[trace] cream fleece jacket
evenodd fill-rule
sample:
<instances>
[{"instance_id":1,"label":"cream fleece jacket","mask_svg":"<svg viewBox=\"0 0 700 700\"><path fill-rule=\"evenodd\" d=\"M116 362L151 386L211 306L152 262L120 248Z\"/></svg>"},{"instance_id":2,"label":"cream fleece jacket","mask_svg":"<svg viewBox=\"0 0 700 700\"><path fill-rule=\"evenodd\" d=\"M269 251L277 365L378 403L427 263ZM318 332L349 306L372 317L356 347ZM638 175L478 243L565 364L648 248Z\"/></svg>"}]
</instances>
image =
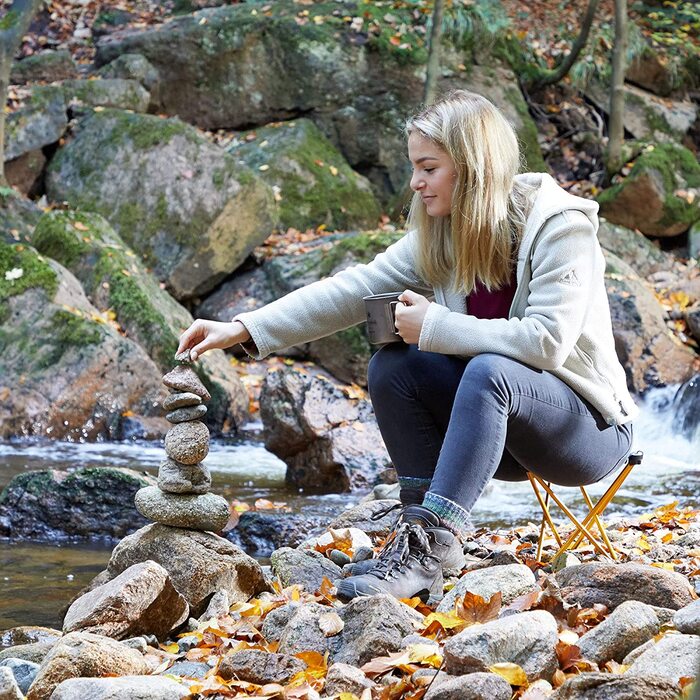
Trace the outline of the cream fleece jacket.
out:
<instances>
[{"instance_id":1,"label":"cream fleece jacket","mask_svg":"<svg viewBox=\"0 0 700 700\"><path fill-rule=\"evenodd\" d=\"M454 293L449 286L432 288L417 276L414 263L416 233L411 231L368 264L357 265L295 291L263 308L234 317L245 325L257 348L256 360L288 347L320 338L365 321L364 296L409 289L434 299L425 317L418 344L419 350L469 357L486 352L508 356L558 376L599 411L610 425L630 422L639 412L627 389L625 373L616 356L604 278L605 263L597 238L597 203L566 193L548 174L528 173L517 177L536 190L518 253L516 292L507 319L479 319L469 315L464 294Z\"/></svg>"}]
</instances>

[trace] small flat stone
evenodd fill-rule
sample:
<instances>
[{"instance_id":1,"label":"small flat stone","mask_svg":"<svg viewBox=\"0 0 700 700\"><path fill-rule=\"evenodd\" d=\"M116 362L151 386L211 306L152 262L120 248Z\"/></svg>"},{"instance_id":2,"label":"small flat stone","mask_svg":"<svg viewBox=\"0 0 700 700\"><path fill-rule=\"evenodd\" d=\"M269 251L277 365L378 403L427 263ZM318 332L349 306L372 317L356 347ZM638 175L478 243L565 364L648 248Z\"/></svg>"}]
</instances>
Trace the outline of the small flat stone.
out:
<instances>
[{"instance_id":1,"label":"small flat stone","mask_svg":"<svg viewBox=\"0 0 700 700\"><path fill-rule=\"evenodd\" d=\"M169 395L163 402L162 406L164 410L171 411L179 408L201 404L202 400L198 395L190 392L177 392Z\"/></svg>"},{"instance_id":2,"label":"small flat stone","mask_svg":"<svg viewBox=\"0 0 700 700\"><path fill-rule=\"evenodd\" d=\"M184 407L173 411L166 414L166 420L174 424L196 420L204 416L207 412L207 407L202 404L194 406Z\"/></svg>"},{"instance_id":3,"label":"small flat stone","mask_svg":"<svg viewBox=\"0 0 700 700\"><path fill-rule=\"evenodd\" d=\"M165 492L186 494L187 493L202 494L207 493L211 485L211 475L208 468L202 463L191 465L181 464L167 457L160 465L158 475L158 488Z\"/></svg>"},{"instance_id":4,"label":"small flat stone","mask_svg":"<svg viewBox=\"0 0 700 700\"><path fill-rule=\"evenodd\" d=\"M166 434L164 443L166 452L171 459L186 465L193 465L202 461L208 453L209 447L209 431L205 424L199 421L187 421L189 422L175 424Z\"/></svg>"},{"instance_id":5,"label":"small flat stone","mask_svg":"<svg viewBox=\"0 0 700 700\"><path fill-rule=\"evenodd\" d=\"M164 674L170 674L182 677L199 679L203 678L210 669L209 665L205 663L184 660L180 661L177 661L169 668L162 672Z\"/></svg>"},{"instance_id":6,"label":"small flat stone","mask_svg":"<svg viewBox=\"0 0 700 700\"><path fill-rule=\"evenodd\" d=\"M195 372L190 366L184 365L178 365L163 377L163 384L170 388L183 392L191 392L202 398L203 401L209 401L212 397Z\"/></svg>"},{"instance_id":7,"label":"small flat stone","mask_svg":"<svg viewBox=\"0 0 700 700\"><path fill-rule=\"evenodd\" d=\"M160 524L197 530L217 532L221 531L228 521L229 517L229 510L227 502L224 498L210 493L199 495L185 495L166 493L155 487L145 487L136 492L135 503L137 510L145 517Z\"/></svg>"},{"instance_id":8,"label":"small flat stone","mask_svg":"<svg viewBox=\"0 0 700 700\"><path fill-rule=\"evenodd\" d=\"M181 353L175 355L175 361L185 364L191 364L192 360L190 354L190 350L189 348Z\"/></svg>"}]
</instances>

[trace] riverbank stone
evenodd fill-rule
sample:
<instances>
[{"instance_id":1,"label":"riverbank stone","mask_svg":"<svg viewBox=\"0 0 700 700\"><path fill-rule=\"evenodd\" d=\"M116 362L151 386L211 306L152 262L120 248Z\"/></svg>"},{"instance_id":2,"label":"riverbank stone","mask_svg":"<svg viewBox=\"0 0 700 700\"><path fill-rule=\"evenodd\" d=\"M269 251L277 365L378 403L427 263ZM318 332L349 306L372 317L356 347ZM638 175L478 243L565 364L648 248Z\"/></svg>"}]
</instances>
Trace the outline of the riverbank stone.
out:
<instances>
[{"instance_id":1,"label":"riverbank stone","mask_svg":"<svg viewBox=\"0 0 700 700\"><path fill-rule=\"evenodd\" d=\"M495 673L478 672L465 675L453 677L446 674L440 674L444 678L437 678L424 696L424 700L510 700L512 693L510 684L503 678Z\"/></svg>"},{"instance_id":2,"label":"riverbank stone","mask_svg":"<svg viewBox=\"0 0 700 700\"><path fill-rule=\"evenodd\" d=\"M322 615L327 614L329 607L315 603L294 606L290 606L290 614L279 638L278 653L293 655L306 651L315 651L323 655L332 653L335 646L333 638L326 637L320 628L319 621Z\"/></svg>"},{"instance_id":3,"label":"riverbank stone","mask_svg":"<svg viewBox=\"0 0 700 700\"><path fill-rule=\"evenodd\" d=\"M40 666L37 676L27 695L27 700L47 700L58 685L69 678L97 677L109 675L140 675L148 673L148 665L140 653L110 638L85 632L74 632L66 635L56 643Z\"/></svg>"},{"instance_id":4,"label":"riverbank stone","mask_svg":"<svg viewBox=\"0 0 700 700\"><path fill-rule=\"evenodd\" d=\"M683 677L696 677L700 656L700 636L672 633L667 633L658 641L651 640L626 656L622 663L631 666L624 674L641 676L654 675L666 678L676 683Z\"/></svg>"},{"instance_id":5,"label":"riverbank stone","mask_svg":"<svg viewBox=\"0 0 700 700\"><path fill-rule=\"evenodd\" d=\"M461 675L480 671L484 672L497 663L515 663L521 666L525 672L529 682L540 678L549 679L558 667L558 662L555 650L558 639L558 631L556 619L548 612L543 610L534 610L508 616L479 625L475 625L464 630L446 641L444 648L444 670L451 675Z\"/></svg>"},{"instance_id":6,"label":"riverbank stone","mask_svg":"<svg viewBox=\"0 0 700 700\"><path fill-rule=\"evenodd\" d=\"M280 580L283 588L293 584L298 584L310 593L316 592L320 587L325 577L332 581L342 577L342 569L318 551L293 549L288 547L284 547L272 553L271 564L273 572Z\"/></svg>"},{"instance_id":7,"label":"riverbank stone","mask_svg":"<svg viewBox=\"0 0 700 700\"><path fill-rule=\"evenodd\" d=\"M257 649L247 649L230 654L222 658L217 669L217 674L226 680L236 679L261 685L269 683L276 683L285 684L296 674L306 669L307 665L304 661L288 654L272 653Z\"/></svg>"},{"instance_id":8,"label":"riverbank stone","mask_svg":"<svg viewBox=\"0 0 700 700\"><path fill-rule=\"evenodd\" d=\"M23 700L24 696L17 683L11 669L10 668L0 667L0 700Z\"/></svg>"},{"instance_id":9,"label":"riverbank stone","mask_svg":"<svg viewBox=\"0 0 700 700\"><path fill-rule=\"evenodd\" d=\"M11 658L0 661L0 668L9 668L13 675L16 683L22 693L26 694L29 688L36 676L39 668L39 664L21 659ZM2 693L0 693L0 698L3 698Z\"/></svg>"},{"instance_id":10,"label":"riverbank stone","mask_svg":"<svg viewBox=\"0 0 700 700\"><path fill-rule=\"evenodd\" d=\"M168 395L161 405L167 411L173 411L180 408L201 404L202 400L200 396L191 392L179 392Z\"/></svg>"},{"instance_id":11,"label":"riverbank stone","mask_svg":"<svg viewBox=\"0 0 700 700\"><path fill-rule=\"evenodd\" d=\"M159 466L157 487L163 492L187 494L187 493L200 494L208 493L211 484L211 475L207 466L203 463L192 465L179 464L170 458L166 458Z\"/></svg>"},{"instance_id":12,"label":"riverbank stone","mask_svg":"<svg viewBox=\"0 0 700 700\"><path fill-rule=\"evenodd\" d=\"M0 661L12 658L20 659L40 664L48 654L56 642L40 642L22 645L18 645L4 649L0 651Z\"/></svg>"},{"instance_id":13,"label":"riverbank stone","mask_svg":"<svg viewBox=\"0 0 700 700\"><path fill-rule=\"evenodd\" d=\"M170 679L157 676L123 676L110 678L77 678L64 681L54 690L51 700L115 700L177 700L190 696L188 687Z\"/></svg>"},{"instance_id":14,"label":"riverbank stone","mask_svg":"<svg viewBox=\"0 0 700 700\"><path fill-rule=\"evenodd\" d=\"M0 649L23 644L31 644L39 642L51 642L55 641L62 636L62 632L51 628L39 626L20 626L8 629L0 633Z\"/></svg>"},{"instance_id":15,"label":"riverbank stone","mask_svg":"<svg viewBox=\"0 0 700 700\"><path fill-rule=\"evenodd\" d=\"M187 365L179 365L175 367L163 377L163 382L166 386L179 392L192 393L196 395L206 402L211 399L211 395L192 368Z\"/></svg>"},{"instance_id":16,"label":"riverbank stone","mask_svg":"<svg viewBox=\"0 0 700 700\"><path fill-rule=\"evenodd\" d=\"M345 663L338 662L331 665L326 676L326 683L324 687L324 691L327 696L335 696L341 693L348 693L353 694L359 697L366 688L371 688L376 685L366 676L362 670L356 667Z\"/></svg>"},{"instance_id":17,"label":"riverbank stone","mask_svg":"<svg viewBox=\"0 0 700 700\"><path fill-rule=\"evenodd\" d=\"M550 696L550 700L652 700L677 700L679 691L678 685L666 679L656 676L646 676L632 677L625 675L595 672L585 673L571 677Z\"/></svg>"},{"instance_id":18,"label":"riverbank stone","mask_svg":"<svg viewBox=\"0 0 700 700\"><path fill-rule=\"evenodd\" d=\"M170 458L183 464L192 465L202 461L209 452L209 431L205 424L199 421L191 421L186 423L177 423L169 429L165 437L165 450Z\"/></svg>"},{"instance_id":19,"label":"riverbank stone","mask_svg":"<svg viewBox=\"0 0 700 700\"><path fill-rule=\"evenodd\" d=\"M196 420L204 416L207 412L207 407L202 404L189 407L184 407L173 411L166 414L166 420L173 424Z\"/></svg>"},{"instance_id":20,"label":"riverbank stone","mask_svg":"<svg viewBox=\"0 0 700 700\"><path fill-rule=\"evenodd\" d=\"M700 635L700 600L697 600L676 612L673 617L673 624L680 632L688 634Z\"/></svg>"},{"instance_id":21,"label":"riverbank stone","mask_svg":"<svg viewBox=\"0 0 700 700\"><path fill-rule=\"evenodd\" d=\"M220 532L229 520L229 509L227 501L220 496L211 493L199 494L175 494L162 491L156 487L147 487L138 491L135 497L135 504L138 511L146 518L160 524L197 530L216 532Z\"/></svg>"},{"instance_id":22,"label":"riverbank stone","mask_svg":"<svg viewBox=\"0 0 700 700\"><path fill-rule=\"evenodd\" d=\"M86 593L72 603L65 616L63 625L64 633L82 630L121 640L143 634L152 634L162 642L169 632L187 620L189 616L189 606L183 596L176 591L166 570L155 562L149 560L132 566L105 584Z\"/></svg>"},{"instance_id":23,"label":"riverbank stone","mask_svg":"<svg viewBox=\"0 0 700 700\"><path fill-rule=\"evenodd\" d=\"M583 607L590 607L597 603L605 605L611 610L627 600L637 600L654 606L678 609L690 604L695 597L691 586L685 576L675 572L647 565L634 563L611 564L603 563L590 563L566 568L556 573L556 580L560 587L562 596L567 604L579 604Z\"/></svg>"},{"instance_id":24,"label":"riverbank stone","mask_svg":"<svg viewBox=\"0 0 700 700\"><path fill-rule=\"evenodd\" d=\"M202 679L211 668L208 663L182 660L176 662L162 673L181 677L197 679Z\"/></svg>"}]
</instances>

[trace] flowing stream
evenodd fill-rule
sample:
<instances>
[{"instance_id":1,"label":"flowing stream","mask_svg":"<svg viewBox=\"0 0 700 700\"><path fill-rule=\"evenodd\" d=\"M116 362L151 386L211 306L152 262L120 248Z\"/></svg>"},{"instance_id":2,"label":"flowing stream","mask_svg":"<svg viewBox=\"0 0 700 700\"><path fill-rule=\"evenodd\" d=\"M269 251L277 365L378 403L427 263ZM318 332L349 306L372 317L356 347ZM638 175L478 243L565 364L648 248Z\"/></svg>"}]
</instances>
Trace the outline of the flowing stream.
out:
<instances>
[{"instance_id":1,"label":"flowing stream","mask_svg":"<svg viewBox=\"0 0 700 700\"><path fill-rule=\"evenodd\" d=\"M33 624L60 627L63 606L104 567L109 558L112 545L97 543L76 545L0 541L0 630L22 624ZM700 487L700 445L696 438L693 442L672 433L674 387L649 391L635 426L634 449L644 450L644 463L631 474L606 513L637 515L677 499L681 505L696 506ZM258 442L212 441L207 463L212 473L214 492L252 504L258 498L284 502L295 512L332 517L343 509L353 506L363 494L313 495L289 490L284 483L285 465ZM164 454L161 443L74 443L43 441L0 442L0 490L16 475L25 471L49 468L68 470L91 466L127 467L156 473ZM528 482L518 483L493 481L475 506L472 516L476 525L507 528L539 519L539 510ZM566 489L568 503L574 503L577 514L583 513L583 504L575 489ZM614 476L588 489L593 494L600 494Z\"/></svg>"}]
</instances>

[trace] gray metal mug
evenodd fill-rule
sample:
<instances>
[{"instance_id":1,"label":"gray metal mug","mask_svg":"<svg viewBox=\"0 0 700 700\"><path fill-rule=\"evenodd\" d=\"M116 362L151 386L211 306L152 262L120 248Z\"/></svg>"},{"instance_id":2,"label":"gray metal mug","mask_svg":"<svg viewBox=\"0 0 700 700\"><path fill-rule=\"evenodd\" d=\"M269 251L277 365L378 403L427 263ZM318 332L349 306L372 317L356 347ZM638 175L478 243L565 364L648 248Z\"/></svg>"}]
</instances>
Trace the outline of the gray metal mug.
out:
<instances>
[{"instance_id":1,"label":"gray metal mug","mask_svg":"<svg viewBox=\"0 0 700 700\"><path fill-rule=\"evenodd\" d=\"M403 292L393 292L363 297L365 303L367 318L367 329L369 342L373 344L384 344L403 341L395 326L395 309L397 304L401 303L398 298Z\"/></svg>"}]
</instances>

